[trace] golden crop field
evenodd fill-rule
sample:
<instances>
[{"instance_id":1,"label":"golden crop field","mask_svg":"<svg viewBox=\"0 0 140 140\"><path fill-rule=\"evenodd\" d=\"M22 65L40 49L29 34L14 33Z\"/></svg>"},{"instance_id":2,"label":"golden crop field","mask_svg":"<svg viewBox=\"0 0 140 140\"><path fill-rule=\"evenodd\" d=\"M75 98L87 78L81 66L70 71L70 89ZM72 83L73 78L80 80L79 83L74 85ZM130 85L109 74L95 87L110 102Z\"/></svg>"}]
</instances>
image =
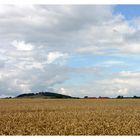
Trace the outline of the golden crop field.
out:
<instances>
[{"instance_id":1,"label":"golden crop field","mask_svg":"<svg viewBox=\"0 0 140 140\"><path fill-rule=\"evenodd\" d=\"M138 99L80 99L0 99L0 135L140 135L140 100Z\"/></svg>"}]
</instances>

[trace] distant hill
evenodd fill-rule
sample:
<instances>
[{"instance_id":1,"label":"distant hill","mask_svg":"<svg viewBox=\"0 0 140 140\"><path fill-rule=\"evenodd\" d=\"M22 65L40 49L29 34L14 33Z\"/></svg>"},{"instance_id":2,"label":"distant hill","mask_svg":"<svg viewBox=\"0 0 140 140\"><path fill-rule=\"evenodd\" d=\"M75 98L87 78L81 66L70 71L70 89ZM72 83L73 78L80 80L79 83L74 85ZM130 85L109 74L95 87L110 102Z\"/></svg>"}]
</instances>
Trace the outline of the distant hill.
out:
<instances>
[{"instance_id":1,"label":"distant hill","mask_svg":"<svg viewBox=\"0 0 140 140\"><path fill-rule=\"evenodd\" d=\"M45 98L52 99L56 99L60 98L61 100L61 98L66 99L70 98L74 98L76 97L72 97L70 96L57 93L49 92L40 92L38 93L29 93L21 94L15 97L16 98Z\"/></svg>"}]
</instances>

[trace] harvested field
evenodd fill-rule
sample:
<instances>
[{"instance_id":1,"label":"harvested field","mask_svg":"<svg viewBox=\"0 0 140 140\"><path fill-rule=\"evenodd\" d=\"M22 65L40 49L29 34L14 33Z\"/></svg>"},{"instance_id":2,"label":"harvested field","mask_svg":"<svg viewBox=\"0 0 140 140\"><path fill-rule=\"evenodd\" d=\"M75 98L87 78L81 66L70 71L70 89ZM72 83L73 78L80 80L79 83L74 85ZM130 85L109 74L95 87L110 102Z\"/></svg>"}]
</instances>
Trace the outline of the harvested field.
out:
<instances>
[{"instance_id":1,"label":"harvested field","mask_svg":"<svg viewBox=\"0 0 140 140\"><path fill-rule=\"evenodd\" d=\"M140 135L140 99L0 99L0 135Z\"/></svg>"}]
</instances>

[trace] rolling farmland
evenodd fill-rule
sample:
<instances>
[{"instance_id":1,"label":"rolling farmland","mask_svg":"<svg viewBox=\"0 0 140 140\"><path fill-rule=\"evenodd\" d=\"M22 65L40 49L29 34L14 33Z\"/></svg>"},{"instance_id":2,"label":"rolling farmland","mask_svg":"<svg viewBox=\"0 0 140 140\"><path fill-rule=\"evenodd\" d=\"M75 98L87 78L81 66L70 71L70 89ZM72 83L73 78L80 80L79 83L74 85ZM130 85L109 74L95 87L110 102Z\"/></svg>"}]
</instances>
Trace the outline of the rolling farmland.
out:
<instances>
[{"instance_id":1,"label":"rolling farmland","mask_svg":"<svg viewBox=\"0 0 140 140\"><path fill-rule=\"evenodd\" d=\"M140 135L140 99L0 99L0 135Z\"/></svg>"}]
</instances>

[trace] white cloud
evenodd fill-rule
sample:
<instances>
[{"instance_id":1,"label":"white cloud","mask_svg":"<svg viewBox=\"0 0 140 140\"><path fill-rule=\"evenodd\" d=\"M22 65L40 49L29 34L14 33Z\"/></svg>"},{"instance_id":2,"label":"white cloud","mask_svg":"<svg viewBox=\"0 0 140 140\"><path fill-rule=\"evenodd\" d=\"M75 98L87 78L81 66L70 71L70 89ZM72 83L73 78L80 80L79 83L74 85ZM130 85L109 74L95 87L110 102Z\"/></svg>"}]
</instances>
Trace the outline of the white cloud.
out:
<instances>
[{"instance_id":1,"label":"white cloud","mask_svg":"<svg viewBox=\"0 0 140 140\"><path fill-rule=\"evenodd\" d=\"M67 93L66 92L65 88L60 88L59 93L63 94Z\"/></svg>"},{"instance_id":2,"label":"white cloud","mask_svg":"<svg viewBox=\"0 0 140 140\"><path fill-rule=\"evenodd\" d=\"M115 65L125 65L125 62L124 61L114 60L109 60L104 62L103 61L102 65L110 66Z\"/></svg>"},{"instance_id":3,"label":"white cloud","mask_svg":"<svg viewBox=\"0 0 140 140\"><path fill-rule=\"evenodd\" d=\"M66 58L67 56L67 54L65 54L58 52L49 52L48 56L47 57L47 62L48 64L52 63L58 59L61 58Z\"/></svg>"},{"instance_id":4,"label":"white cloud","mask_svg":"<svg viewBox=\"0 0 140 140\"><path fill-rule=\"evenodd\" d=\"M140 72L127 71L123 71L113 75L114 76L104 80L100 80L96 82L95 83L97 87L97 91L100 89L102 92L103 88L106 94L107 95L111 95L109 96L117 95L115 96L122 94L120 95L131 96L137 95L140 91L139 82L140 84ZM99 87L101 88L98 89L98 87Z\"/></svg>"},{"instance_id":5,"label":"white cloud","mask_svg":"<svg viewBox=\"0 0 140 140\"><path fill-rule=\"evenodd\" d=\"M23 42L25 41L20 41L14 40L12 43L13 46L16 47L17 50L22 51L29 51L33 50L34 46L31 44Z\"/></svg>"},{"instance_id":6,"label":"white cloud","mask_svg":"<svg viewBox=\"0 0 140 140\"><path fill-rule=\"evenodd\" d=\"M119 88L118 93L122 95L127 95L128 93L128 89L126 88L122 89L120 89Z\"/></svg>"},{"instance_id":7,"label":"white cloud","mask_svg":"<svg viewBox=\"0 0 140 140\"><path fill-rule=\"evenodd\" d=\"M125 44L122 48L122 52L132 54L140 54L140 44L132 43L128 43L130 44Z\"/></svg>"}]
</instances>

